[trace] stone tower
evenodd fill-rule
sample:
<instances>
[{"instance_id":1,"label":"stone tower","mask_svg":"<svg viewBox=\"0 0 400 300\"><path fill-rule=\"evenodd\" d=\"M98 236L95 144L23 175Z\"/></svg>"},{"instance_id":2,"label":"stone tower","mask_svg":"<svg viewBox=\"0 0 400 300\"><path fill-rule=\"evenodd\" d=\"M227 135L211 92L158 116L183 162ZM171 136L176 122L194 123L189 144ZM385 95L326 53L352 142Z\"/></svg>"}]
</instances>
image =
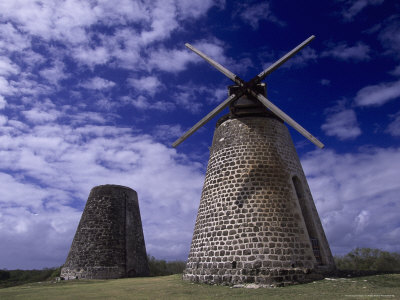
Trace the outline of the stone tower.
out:
<instances>
[{"instance_id":1,"label":"stone tower","mask_svg":"<svg viewBox=\"0 0 400 300\"><path fill-rule=\"evenodd\" d=\"M334 261L303 171L287 127L284 122L291 126L318 147L323 148L323 144L267 98L265 86L261 81L278 68L314 39L312 35L266 69L247 82L218 63L190 44L185 45L237 84L229 88L229 96L171 145L176 147L226 107L230 106L230 113L220 119L217 123L212 145L189 256L183 279L198 282L222 284L232 284L255 283L265 286L277 286L306 281L322 277L323 273L330 272L335 269Z\"/></svg>"},{"instance_id":2,"label":"stone tower","mask_svg":"<svg viewBox=\"0 0 400 300\"><path fill-rule=\"evenodd\" d=\"M102 185L93 188L90 193L66 261L61 271L61 277L68 279L76 279L80 278L91 279L106 279L139 276L145 276L149 274L149 270L140 214L137 193L133 190L127 187L115 185Z\"/></svg>"},{"instance_id":3,"label":"stone tower","mask_svg":"<svg viewBox=\"0 0 400 300\"><path fill-rule=\"evenodd\" d=\"M334 261L298 157L288 130L283 121L263 108L234 106L230 109L237 112L223 117L218 121L213 140L189 256L183 278L195 282L226 284L256 283L262 285L274 286L306 281L318 277L318 273L330 272L335 268Z\"/></svg>"}]
</instances>

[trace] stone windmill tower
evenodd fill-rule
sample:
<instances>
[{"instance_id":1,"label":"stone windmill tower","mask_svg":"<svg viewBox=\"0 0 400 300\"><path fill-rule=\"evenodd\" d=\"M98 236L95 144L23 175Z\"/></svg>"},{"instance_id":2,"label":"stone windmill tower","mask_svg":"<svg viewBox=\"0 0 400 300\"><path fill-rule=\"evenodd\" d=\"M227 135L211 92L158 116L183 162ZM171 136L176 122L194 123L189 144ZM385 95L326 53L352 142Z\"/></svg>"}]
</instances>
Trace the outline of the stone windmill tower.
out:
<instances>
[{"instance_id":1,"label":"stone windmill tower","mask_svg":"<svg viewBox=\"0 0 400 300\"><path fill-rule=\"evenodd\" d=\"M116 185L102 185L93 188L90 193L66 261L61 271L61 277L65 279L107 279L140 276L145 276L149 274L149 270L140 214L137 193L133 190L127 187Z\"/></svg>"},{"instance_id":2,"label":"stone windmill tower","mask_svg":"<svg viewBox=\"0 0 400 300\"><path fill-rule=\"evenodd\" d=\"M290 125L317 146L323 148L323 144L266 98L265 85L261 81L309 43L315 36L311 36L260 74L246 82L189 44L185 45L236 83L229 88L229 97L175 142L174 148L222 110L229 105L230 113L222 117L217 123L214 135L204 184L189 255L183 279L196 282L230 284L256 283L267 286L276 286L308 281L335 269L334 261L301 165L285 122Z\"/></svg>"}]
</instances>

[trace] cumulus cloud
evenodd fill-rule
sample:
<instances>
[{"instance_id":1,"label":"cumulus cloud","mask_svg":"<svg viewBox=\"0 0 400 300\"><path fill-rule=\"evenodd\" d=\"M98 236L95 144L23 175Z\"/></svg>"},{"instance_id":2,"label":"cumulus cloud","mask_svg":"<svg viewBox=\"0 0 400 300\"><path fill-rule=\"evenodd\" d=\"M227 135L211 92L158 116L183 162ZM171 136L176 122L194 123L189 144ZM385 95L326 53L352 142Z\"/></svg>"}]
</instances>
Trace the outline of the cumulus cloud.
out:
<instances>
[{"instance_id":1,"label":"cumulus cloud","mask_svg":"<svg viewBox=\"0 0 400 300\"><path fill-rule=\"evenodd\" d=\"M326 79L321 79L320 84L321 82L321 85L325 86L329 86L331 82L330 80Z\"/></svg>"},{"instance_id":2,"label":"cumulus cloud","mask_svg":"<svg viewBox=\"0 0 400 300\"><path fill-rule=\"evenodd\" d=\"M307 64L311 62L315 62L317 59L317 55L315 50L309 47L307 47L298 53L283 65L281 66L284 68L299 67L303 67Z\"/></svg>"},{"instance_id":3,"label":"cumulus cloud","mask_svg":"<svg viewBox=\"0 0 400 300\"><path fill-rule=\"evenodd\" d=\"M364 61L370 59L369 53L370 51L370 47L360 42L353 46L348 46L346 42L342 42L334 46L330 49L323 52L321 54L322 57L331 57L335 58L339 60L348 61Z\"/></svg>"},{"instance_id":4,"label":"cumulus cloud","mask_svg":"<svg viewBox=\"0 0 400 300\"><path fill-rule=\"evenodd\" d=\"M383 25L379 32L378 37L382 45L385 49L387 54L392 55L398 59L400 58L400 19L398 15L394 15L383 22Z\"/></svg>"},{"instance_id":5,"label":"cumulus cloud","mask_svg":"<svg viewBox=\"0 0 400 300\"><path fill-rule=\"evenodd\" d=\"M392 74L390 75L400 76L400 65L399 65L394 68L396 69L394 69L388 73Z\"/></svg>"},{"instance_id":6,"label":"cumulus cloud","mask_svg":"<svg viewBox=\"0 0 400 300\"><path fill-rule=\"evenodd\" d=\"M355 100L355 104L359 106L380 106L392 100L394 100L400 97L400 79L399 81L382 83L375 85L367 86L358 91Z\"/></svg>"},{"instance_id":7,"label":"cumulus cloud","mask_svg":"<svg viewBox=\"0 0 400 300\"><path fill-rule=\"evenodd\" d=\"M202 40L194 42L193 46L194 46L212 59L216 61L220 64L227 68L231 71L236 72L243 72L247 70L252 64L251 60L247 58L242 58L238 60L225 56L225 49L229 49L229 46L225 44L221 41L214 38L215 39ZM196 62L204 63L204 60L199 58L196 54L192 53L196 58Z\"/></svg>"},{"instance_id":8,"label":"cumulus cloud","mask_svg":"<svg viewBox=\"0 0 400 300\"><path fill-rule=\"evenodd\" d=\"M285 22L278 19L272 12L270 8L270 4L267 2L256 4L251 5L247 4L242 4L238 9L238 15L244 22L249 24L253 29L257 29L259 25L260 21L265 20L280 26L285 26Z\"/></svg>"},{"instance_id":9,"label":"cumulus cloud","mask_svg":"<svg viewBox=\"0 0 400 300\"><path fill-rule=\"evenodd\" d=\"M385 132L388 133L393 136L400 136L400 112L398 112L398 113L391 116L390 116L392 120L391 122L386 129Z\"/></svg>"},{"instance_id":10,"label":"cumulus cloud","mask_svg":"<svg viewBox=\"0 0 400 300\"><path fill-rule=\"evenodd\" d=\"M158 140L168 142L172 142L177 138L181 136L184 132L180 124L170 125L166 124L162 124L160 125L156 125L154 129L153 130L153 136Z\"/></svg>"},{"instance_id":11,"label":"cumulus cloud","mask_svg":"<svg viewBox=\"0 0 400 300\"><path fill-rule=\"evenodd\" d=\"M14 75L19 73L19 67L10 60L9 58L5 57L0 57L0 75L6 76L10 75Z\"/></svg>"},{"instance_id":12,"label":"cumulus cloud","mask_svg":"<svg viewBox=\"0 0 400 300\"><path fill-rule=\"evenodd\" d=\"M51 67L46 68L39 71L39 74L52 84L57 85L59 81L64 79L68 77L64 70L64 65L65 64L60 61L56 61Z\"/></svg>"},{"instance_id":13,"label":"cumulus cloud","mask_svg":"<svg viewBox=\"0 0 400 300\"><path fill-rule=\"evenodd\" d=\"M5 108L3 107L5 107L7 103L3 96L0 95L0 110L3 109Z\"/></svg>"},{"instance_id":14,"label":"cumulus cloud","mask_svg":"<svg viewBox=\"0 0 400 300\"><path fill-rule=\"evenodd\" d=\"M198 60L197 56L184 49L179 50L177 49L172 49L174 50L162 48L161 49L151 52L148 62L149 66L150 67L164 71L169 72L176 72L181 71L185 69L188 63Z\"/></svg>"},{"instance_id":15,"label":"cumulus cloud","mask_svg":"<svg viewBox=\"0 0 400 300\"><path fill-rule=\"evenodd\" d=\"M115 87L115 82L99 77L96 76L96 77L90 79L85 82L82 83L81 86L87 89L94 90L105 90L113 87L114 85Z\"/></svg>"},{"instance_id":16,"label":"cumulus cloud","mask_svg":"<svg viewBox=\"0 0 400 300\"><path fill-rule=\"evenodd\" d=\"M27 2L20 0L15 1L4 1L0 3L0 17L6 22L0 29L6 33L5 37L9 37L9 43L4 42L5 47L21 50L30 46L30 37L39 37L46 41L54 40L63 44L70 54L82 64L91 67L107 63L114 59L116 64L129 68L133 68L138 59L141 58L141 50L145 49L149 44L169 38L174 31L183 30L177 25L183 21L192 21L203 15L213 6L223 6L223 1L200 0L192 1L180 0L172 1L120 1L118 5L111 5L105 1L98 1L88 2L75 0L65 1L48 0L40 2ZM106 34L88 30L97 25L115 27L110 33ZM135 24L135 29L127 26L129 24ZM173 58L179 57L179 53L171 53L176 54ZM152 65L157 66L162 62L158 62ZM18 32L25 32L24 36ZM155 59L160 58L155 54ZM177 70L181 70L178 66Z\"/></svg>"},{"instance_id":17,"label":"cumulus cloud","mask_svg":"<svg viewBox=\"0 0 400 300\"><path fill-rule=\"evenodd\" d=\"M85 201L91 188L96 185L111 183L125 185L133 188L138 192L148 252L159 257L168 258L185 257L189 249L191 234L195 216L203 179L198 163L189 161L172 149L154 141L149 135L133 134L132 129L101 125L86 125L82 127L61 126L49 120L49 124L26 127L24 131L14 127L14 135L0 135L0 203L2 218L0 218L0 234L8 241L7 247L1 246L0 264L7 268L52 266L62 264L66 256ZM4 174L2 170L13 170L12 174ZM153 218L161 214L164 218ZM164 245L163 249L158 249L160 244ZM26 181L27 176L34 180ZM26 243L30 243L29 248L25 247ZM25 258L30 257L29 264Z\"/></svg>"},{"instance_id":18,"label":"cumulus cloud","mask_svg":"<svg viewBox=\"0 0 400 300\"><path fill-rule=\"evenodd\" d=\"M171 102L167 101L159 101L157 100L155 101L149 97L143 96L144 95L140 95L136 97L129 97L129 98L126 102L132 105L136 108L142 110L151 110L166 111L170 111L174 109L175 108L175 104Z\"/></svg>"},{"instance_id":19,"label":"cumulus cloud","mask_svg":"<svg viewBox=\"0 0 400 300\"><path fill-rule=\"evenodd\" d=\"M197 84L188 84L184 85L180 85L176 86L177 92L174 93L174 100L178 107L183 108L189 111L194 114L199 113L205 102L206 103L213 104L220 103L228 97L228 93L226 88L222 88L206 86L201 85ZM195 101L197 99L204 99L204 102Z\"/></svg>"},{"instance_id":20,"label":"cumulus cloud","mask_svg":"<svg viewBox=\"0 0 400 300\"><path fill-rule=\"evenodd\" d=\"M347 0L349 1L345 1L345 7L342 11L342 15L345 21L350 21L365 8L370 5L378 5L382 4L384 0ZM342 0L340 1L343 2Z\"/></svg>"},{"instance_id":21,"label":"cumulus cloud","mask_svg":"<svg viewBox=\"0 0 400 300\"><path fill-rule=\"evenodd\" d=\"M0 115L0 126L2 126L6 124L8 119L6 116L2 115Z\"/></svg>"},{"instance_id":22,"label":"cumulus cloud","mask_svg":"<svg viewBox=\"0 0 400 300\"><path fill-rule=\"evenodd\" d=\"M18 31L16 27L11 23L7 23L0 24L0 34L2 38L0 40L0 49L4 51L10 52L17 51L21 51L31 46L30 40L29 36ZM4 5L7 4L3 1L0 5Z\"/></svg>"},{"instance_id":23,"label":"cumulus cloud","mask_svg":"<svg viewBox=\"0 0 400 300\"><path fill-rule=\"evenodd\" d=\"M59 112L55 110L44 111L37 108L33 108L33 109L25 111L22 111L22 113L25 117L28 120L34 123L45 123L51 121L55 121L58 117L59 116Z\"/></svg>"},{"instance_id":24,"label":"cumulus cloud","mask_svg":"<svg viewBox=\"0 0 400 300\"><path fill-rule=\"evenodd\" d=\"M87 46L78 46L73 48L72 53L75 59L79 61L83 64L88 66L92 68L97 65L102 65L107 63L111 58L109 54L108 49L102 46L94 47L96 48L91 48Z\"/></svg>"},{"instance_id":25,"label":"cumulus cloud","mask_svg":"<svg viewBox=\"0 0 400 300\"><path fill-rule=\"evenodd\" d=\"M162 89L163 85L156 76L148 76L147 77L135 78L128 78L128 83L138 91L140 92L144 92L148 94L153 96Z\"/></svg>"},{"instance_id":26,"label":"cumulus cloud","mask_svg":"<svg viewBox=\"0 0 400 300\"><path fill-rule=\"evenodd\" d=\"M350 109L343 109L329 114L325 122L321 127L325 134L329 136L335 136L341 140L355 139L357 137L361 134L361 130L358 124L356 115L354 110Z\"/></svg>"},{"instance_id":27,"label":"cumulus cloud","mask_svg":"<svg viewBox=\"0 0 400 300\"><path fill-rule=\"evenodd\" d=\"M399 245L400 233L398 221L399 201L397 201L400 190L397 179L400 175L400 169L393 166L400 164L400 148L390 148L386 149L373 147L360 150L354 153L347 153L339 154L331 150L317 151L310 152L301 159L317 207L333 251L338 254L344 254L355 247L367 247L376 248L379 244L379 248L392 251L400 251Z\"/></svg>"}]
</instances>

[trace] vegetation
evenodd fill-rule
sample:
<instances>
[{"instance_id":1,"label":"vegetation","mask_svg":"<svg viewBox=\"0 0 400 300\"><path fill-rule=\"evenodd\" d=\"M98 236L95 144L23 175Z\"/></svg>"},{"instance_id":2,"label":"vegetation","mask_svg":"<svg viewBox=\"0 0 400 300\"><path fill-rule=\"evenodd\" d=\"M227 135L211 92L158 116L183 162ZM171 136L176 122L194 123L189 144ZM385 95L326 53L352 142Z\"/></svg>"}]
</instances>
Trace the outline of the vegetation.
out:
<instances>
[{"instance_id":1,"label":"vegetation","mask_svg":"<svg viewBox=\"0 0 400 300\"><path fill-rule=\"evenodd\" d=\"M57 268L46 268L42 270L0 270L0 287L8 287L28 283L46 281L51 280L61 275L60 274L61 267Z\"/></svg>"},{"instance_id":2,"label":"vegetation","mask_svg":"<svg viewBox=\"0 0 400 300\"><path fill-rule=\"evenodd\" d=\"M159 260L152 256L148 256L148 259L150 271L150 276L163 276L183 273L184 267L185 269L186 263L183 261L175 261L167 262L164 260Z\"/></svg>"},{"instance_id":3,"label":"vegetation","mask_svg":"<svg viewBox=\"0 0 400 300\"><path fill-rule=\"evenodd\" d=\"M336 265L339 270L371 271L388 272L396 272L400 271L400 253L393 253L377 249L365 248L356 248L347 254L343 256L335 256L335 261Z\"/></svg>"}]
</instances>

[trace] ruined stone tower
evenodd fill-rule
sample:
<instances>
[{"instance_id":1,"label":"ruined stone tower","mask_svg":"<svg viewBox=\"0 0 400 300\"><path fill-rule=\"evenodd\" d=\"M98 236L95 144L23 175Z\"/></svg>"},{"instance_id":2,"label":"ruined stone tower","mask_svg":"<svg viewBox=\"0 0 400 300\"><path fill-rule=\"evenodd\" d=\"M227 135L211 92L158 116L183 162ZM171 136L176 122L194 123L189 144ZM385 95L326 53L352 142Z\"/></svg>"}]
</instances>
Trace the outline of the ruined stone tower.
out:
<instances>
[{"instance_id":1,"label":"ruined stone tower","mask_svg":"<svg viewBox=\"0 0 400 300\"><path fill-rule=\"evenodd\" d=\"M318 278L324 273L335 269L334 261L303 171L287 127L284 122L291 126L318 147L323 148L323 144L267 98L265 84L260 82L313 40L316 36L311 36L263 71L247 82L242 79L191 45L185 45L237 84L229 87L229 97L221 103L172 144L176 147L212 118L229 105L230 113L219 120L215 130L204 184L187 265L182 279L198 282L217 284L234 284L255 283L265 286L277 286L302 282Z\"/></svg>"},{"instance_id":2,"label":"ruined stone tower","mask_svg":"<svg viewBox=\"0 0 400 300\"><path fill-rule=\"evenodd\" d=\"M214 134L212 145L189 256L183 278L195 282L233 284L254 283L273 286L307 281L310 277L315 278L317 273L329 271L335 268L333 259L301 165L288 130L283 121L265 109L263 113L255 114L229 115L220 119Z\"/></svg>"},{"instance_id":3,"label":"ruined stone tower","mask_svg":"<svg viewBox=\"0 0 400 300\"><path fill-rule=\"evenodd\" d=\"M61 271L61 277L68 279L82 278L91 279L106 279L139 276L145 276L149 274L149 268L147 258L140 214L137 193L133 190L127 187L115 185L102 185L93 188L90 193L66 261Z\"/></svg>"}]
</instances>

